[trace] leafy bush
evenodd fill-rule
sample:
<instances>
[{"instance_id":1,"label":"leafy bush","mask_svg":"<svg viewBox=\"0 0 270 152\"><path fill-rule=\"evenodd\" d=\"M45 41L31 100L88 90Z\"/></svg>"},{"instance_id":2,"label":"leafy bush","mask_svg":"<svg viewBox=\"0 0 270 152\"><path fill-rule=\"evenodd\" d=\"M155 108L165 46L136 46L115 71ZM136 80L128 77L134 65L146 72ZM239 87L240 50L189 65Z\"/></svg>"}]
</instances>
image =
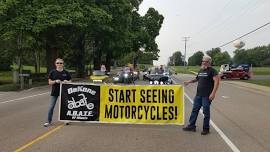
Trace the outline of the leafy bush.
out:
<instances>
[{"instance_id":1,"label":"leafy bush","mask_svg":"<svg viewBox=\"0 0 270 152\"><path fill-rule=\"evenodd\" d=\"M0 71L7 71L11 70L10 64L11 65L12 63L12 59L10 55L9 56L8 51L2 51L1 49L0 54Z\"/></svg>"}]
</instances>

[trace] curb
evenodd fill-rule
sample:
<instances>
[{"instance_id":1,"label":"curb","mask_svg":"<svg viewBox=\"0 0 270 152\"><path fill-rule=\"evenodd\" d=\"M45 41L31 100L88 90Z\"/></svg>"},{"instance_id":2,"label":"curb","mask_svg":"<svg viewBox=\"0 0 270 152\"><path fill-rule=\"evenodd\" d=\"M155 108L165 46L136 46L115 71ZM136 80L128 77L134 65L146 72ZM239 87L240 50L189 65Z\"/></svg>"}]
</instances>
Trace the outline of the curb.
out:
<instances>
[{"instance_id":1,"label":"curb","mask_svg":"<svg viewBox=\"0 0 270 152\"><path fill-rule=\"evenodd\" d=\"M193 73L195 75L198 73L194 71L190 71L189 69L189 72Z\"/></svg>"}]
</instances>

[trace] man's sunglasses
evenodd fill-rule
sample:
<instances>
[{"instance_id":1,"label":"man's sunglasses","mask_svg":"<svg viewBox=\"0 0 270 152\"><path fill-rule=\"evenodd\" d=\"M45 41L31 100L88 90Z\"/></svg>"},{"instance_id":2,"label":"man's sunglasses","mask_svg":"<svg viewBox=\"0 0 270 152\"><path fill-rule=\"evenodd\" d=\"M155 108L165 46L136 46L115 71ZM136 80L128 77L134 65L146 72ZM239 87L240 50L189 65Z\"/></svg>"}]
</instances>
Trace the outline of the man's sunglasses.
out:
<instances>
[{"instance_id":1,"label":"man's sunglasses","mask_svg":"<svg viewBox=\"0 0 270 152\"><path fill-rule=\"evenodd\" d=\"M207 63L210 61L201 61L201 62L205 63L203 62Z\"/></svg>"},{"instance_id":2,"label":"man's sunglasses","mask_svg":"<svg viewBox=\"0 0 270 152\"><path fill-rule=\"evenodd\" d=\"M61 62L56 62L56 64L64 64Z\"/></svg>"}]
</instances>

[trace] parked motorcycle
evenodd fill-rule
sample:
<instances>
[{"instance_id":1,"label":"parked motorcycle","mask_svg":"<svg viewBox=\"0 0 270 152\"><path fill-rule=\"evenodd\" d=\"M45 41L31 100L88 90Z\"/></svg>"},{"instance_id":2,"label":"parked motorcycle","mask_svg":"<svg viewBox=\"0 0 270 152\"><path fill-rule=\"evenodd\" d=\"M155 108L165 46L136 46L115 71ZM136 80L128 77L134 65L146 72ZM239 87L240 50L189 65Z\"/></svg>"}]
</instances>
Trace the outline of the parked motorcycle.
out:
<instances>
[{"instance_id":1,"label":"parked motorcycle","mask_svg":"<svg viewBox=\"0 0 270 152\"><path fill-rule=\"evenodd\" d=\"M159 85L159 84L162 85L166 85L173 84L173 82L171 78L167 75L161 74L150 74L148 77L149 82L150 84Z\"/></svg>"}]
</instances>

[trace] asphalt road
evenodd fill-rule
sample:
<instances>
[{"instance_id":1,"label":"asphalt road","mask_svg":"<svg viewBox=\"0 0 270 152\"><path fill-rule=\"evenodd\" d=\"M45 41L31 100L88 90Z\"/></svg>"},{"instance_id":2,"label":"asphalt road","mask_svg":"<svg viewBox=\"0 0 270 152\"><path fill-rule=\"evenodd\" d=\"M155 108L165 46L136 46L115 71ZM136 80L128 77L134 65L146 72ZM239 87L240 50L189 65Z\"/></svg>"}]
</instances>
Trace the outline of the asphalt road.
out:
<instances>
[{"instance_id":1,"label":"asphalt road","mask_svg":"<svg viewBox=\"0 0 270 152\"><path fill-rule=\"evenodd\" d=\"M195 151L210 152L228 152L233 151L262 152L270 151L270 119L269 114L270 104L269 99L270 95L256 92L246 88L226 83L221 84L217 96L212 105L211 113L212 123L215 127L211 126L211 133L205 137L201 135L203 116L200 114L197 121L198 131L194 133L181 131L183 126L169 125L138 125L116 124L102 124L72 123L66 127L62 122L57 122L58 111L58 107L55 108L54 122L53 126L48 128L43 127L47 113L50 87L44 87L18 92L0 92L0 152L7 152L21 149L32 152L41 151L59 152L64 151L87 151L102 152L107 151L114 152L173 152L180 151L191 152ZM190 99L194 97L196 85L194 84L185 87L186 96L185 99L185 121L187 124L192 106ZM192 75L179 75L174 78L177 83L182 83L183 80L190 79Z\"/></svg>"},{"instance_id":2,"label":"asphalt road","mask_svg":"<svg viewBox=\"0 0 270 152\"><path fill-rule=\"evenodd\" d=\"M223 80L216 96L216 97L211 106L211 119L223 132L240 151L255 152L259 152L270 151L270 133L269 131L270 127L270 122L269 111L270 105L269 98L270 96L268 92L262 92L242 86L231 84ZM185 88L186 93L193 97L194 95L194 91L197 85L193 84ZM185 80L194 77L189 75L176 76L179 81Z\"/></svg>"}]
</instances>

